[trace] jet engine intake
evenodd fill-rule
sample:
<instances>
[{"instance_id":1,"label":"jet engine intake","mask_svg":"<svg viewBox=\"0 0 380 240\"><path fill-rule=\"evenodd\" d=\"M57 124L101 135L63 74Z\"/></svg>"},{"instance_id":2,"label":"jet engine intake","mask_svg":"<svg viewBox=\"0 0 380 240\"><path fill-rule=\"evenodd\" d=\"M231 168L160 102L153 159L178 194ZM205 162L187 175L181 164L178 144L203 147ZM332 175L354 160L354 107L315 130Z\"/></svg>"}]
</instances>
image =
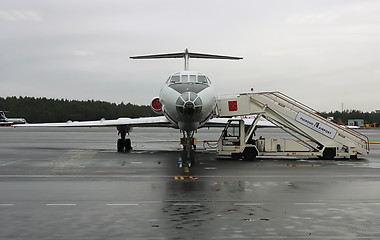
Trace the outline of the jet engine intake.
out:
<instances>
[{"instance_id":1,"label":"jet engine intake","mask_svg":"<svg viewBox=\"0 0 380 240\"><path fill-rule=\"evenodd\" d=\"M161 115L163 114L162 109L162 107L160 101L158 97L154 98L151 102L151 107L153 111L157 114Z\"/></svg>"}]
</instances>

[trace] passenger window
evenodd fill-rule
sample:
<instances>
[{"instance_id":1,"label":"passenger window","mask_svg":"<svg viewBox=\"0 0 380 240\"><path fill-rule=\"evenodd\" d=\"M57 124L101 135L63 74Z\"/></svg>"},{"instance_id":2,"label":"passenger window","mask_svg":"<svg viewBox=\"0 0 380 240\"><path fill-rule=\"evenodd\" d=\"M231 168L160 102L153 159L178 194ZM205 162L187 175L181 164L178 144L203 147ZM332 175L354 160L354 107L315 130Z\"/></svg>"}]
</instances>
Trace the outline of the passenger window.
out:
<instances>
[{"instance_id":1,"label":"passenger window","mask_svg":"<svg viewBox=\"0 0 380 240\"><path fill-rule=\"evenodd\" d=\"M174 76L172 76L170 82L172 84L181 82L180 81L180 76L176 75Z\"/></svg>"},{"instance_id":2,"label":"passenger window","mask_svg":"<svg viewBox=\"0 0 380 240\"><path fill-rule=\"evenodd\" d=\"M205 76L201 75L198 75L198 81L196 82L207 84L208 82Z\"/></svg>"}]
</instances>

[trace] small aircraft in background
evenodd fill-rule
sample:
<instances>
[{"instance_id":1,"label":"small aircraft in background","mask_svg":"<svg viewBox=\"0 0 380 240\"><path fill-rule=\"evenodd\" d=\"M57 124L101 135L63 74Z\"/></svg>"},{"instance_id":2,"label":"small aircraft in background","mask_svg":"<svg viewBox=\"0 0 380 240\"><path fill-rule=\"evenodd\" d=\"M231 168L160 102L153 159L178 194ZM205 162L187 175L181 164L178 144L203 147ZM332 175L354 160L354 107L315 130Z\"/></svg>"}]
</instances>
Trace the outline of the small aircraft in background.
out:
<instances>
[{"instance_id":1,"label":"small aircraft in background","mask_svg":"<svg viewBox=\"0 0 380 240\"><path fill-rule=\"evenodd\" d=\"M23 118L7 118L5 114L6 111L0 111L0 126L10 126L14 124L25 124L26 122L27 121Z\"/></svg>"}]
</instances>

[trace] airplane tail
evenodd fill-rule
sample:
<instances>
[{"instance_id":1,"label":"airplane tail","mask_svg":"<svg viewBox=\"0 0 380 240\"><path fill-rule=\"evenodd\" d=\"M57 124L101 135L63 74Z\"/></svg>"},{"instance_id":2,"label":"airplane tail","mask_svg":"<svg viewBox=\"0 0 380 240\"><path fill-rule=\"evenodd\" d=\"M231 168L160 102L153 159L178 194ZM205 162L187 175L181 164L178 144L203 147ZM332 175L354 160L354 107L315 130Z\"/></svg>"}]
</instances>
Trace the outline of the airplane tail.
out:
<instances>
[{"instance_id":1,"label":"airplane tail","mask_svg":"<svg viewBox=\"0 0 380 240\"><path fill-rule=\"evenodd\" d=\"M5 115L5 112L4 111L0 111L0 120L6 120L7 119Z\"/></svg>"},{"instance_id":2,"label":"airplane tail","mask_svg":"<svg viewBox=\"0 0 380 240\"><path fill-rule=\"evenodd\" d=\"M188 52L188 49L185 49L185 52L178 53L158 54L154 55L134 56L129 58L134 59L149 59L170 58L184 58L185 62L185 70L189 70L189 58L193 58L214 59L220 59L235 60L239 60L243 58L241 57L237 57L218 55Z\"/></svg>"}]
</instances>

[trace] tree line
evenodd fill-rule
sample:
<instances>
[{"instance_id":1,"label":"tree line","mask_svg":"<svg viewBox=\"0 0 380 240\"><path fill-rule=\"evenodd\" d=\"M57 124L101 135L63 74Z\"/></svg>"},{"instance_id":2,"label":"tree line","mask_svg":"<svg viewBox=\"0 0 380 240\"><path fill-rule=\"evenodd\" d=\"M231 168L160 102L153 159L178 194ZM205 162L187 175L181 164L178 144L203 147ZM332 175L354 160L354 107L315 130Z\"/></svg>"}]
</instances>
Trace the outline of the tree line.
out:
<instances>
[{"instance_id":1,"label":"tree line","mask_svg":"<svg viewBox=\"0 0 380 240\"><path fill-rule=\"evenodd\" d=\"M151 109L151 107L146 105L137 105L129 103L125 104L123 102L119 104L92 100L84 101L60 99L34 98L33 97L12 97L0 98L0 111L10 111L6 113L7 117L16 117L25 118L28 123L55 122L65 122L69 120L75 121L98 120L103 118L108 119L116 119L120 117L128 117L132 118L143 117L156 116Z\"/></svg>"},{"instance_id":2,"label":"tree line","mask_svg":"<svg viewBox=\"0 0 380 240\"><path fill-rule=\"evenodd\" d=\"M65 122L69 120L75 121L98 120L103 118L108 119L116 119L120 117L128 117L132 118L143 117L156 116L148 105L137 105L129 103L125 104L123 102L119 104L92 100L84 101L60 99L54 99L27 97L12 97L0 98L0 110L9 111L6 115L9 117L16 117L25 118L29 123L50 122ZM365 123L371 124L375 123L380 124L380 114L373 112L363 112L359 110L345 110L342 112L338 111L332 112L324 112L323 115L334 118L337 122L347 125L349 119L364 119Z\"/></svg>"},{"instance_id":3,"label":"tree line","mask_svg":"<svg viewBox=\"0 0 380 240\"><path fill-rule=\"evenodd\" d=\"M380 113L372 112L365 112L358 110L344 110L343 112L339 111L330 112L326 113L326 112L322 114L329 117L333 117L335 121L339 122L338 123L347 125L349 119L363 119L366 124L373 124L375 123L379 125L380 123Z\"/></svg>"}]
</instances>

